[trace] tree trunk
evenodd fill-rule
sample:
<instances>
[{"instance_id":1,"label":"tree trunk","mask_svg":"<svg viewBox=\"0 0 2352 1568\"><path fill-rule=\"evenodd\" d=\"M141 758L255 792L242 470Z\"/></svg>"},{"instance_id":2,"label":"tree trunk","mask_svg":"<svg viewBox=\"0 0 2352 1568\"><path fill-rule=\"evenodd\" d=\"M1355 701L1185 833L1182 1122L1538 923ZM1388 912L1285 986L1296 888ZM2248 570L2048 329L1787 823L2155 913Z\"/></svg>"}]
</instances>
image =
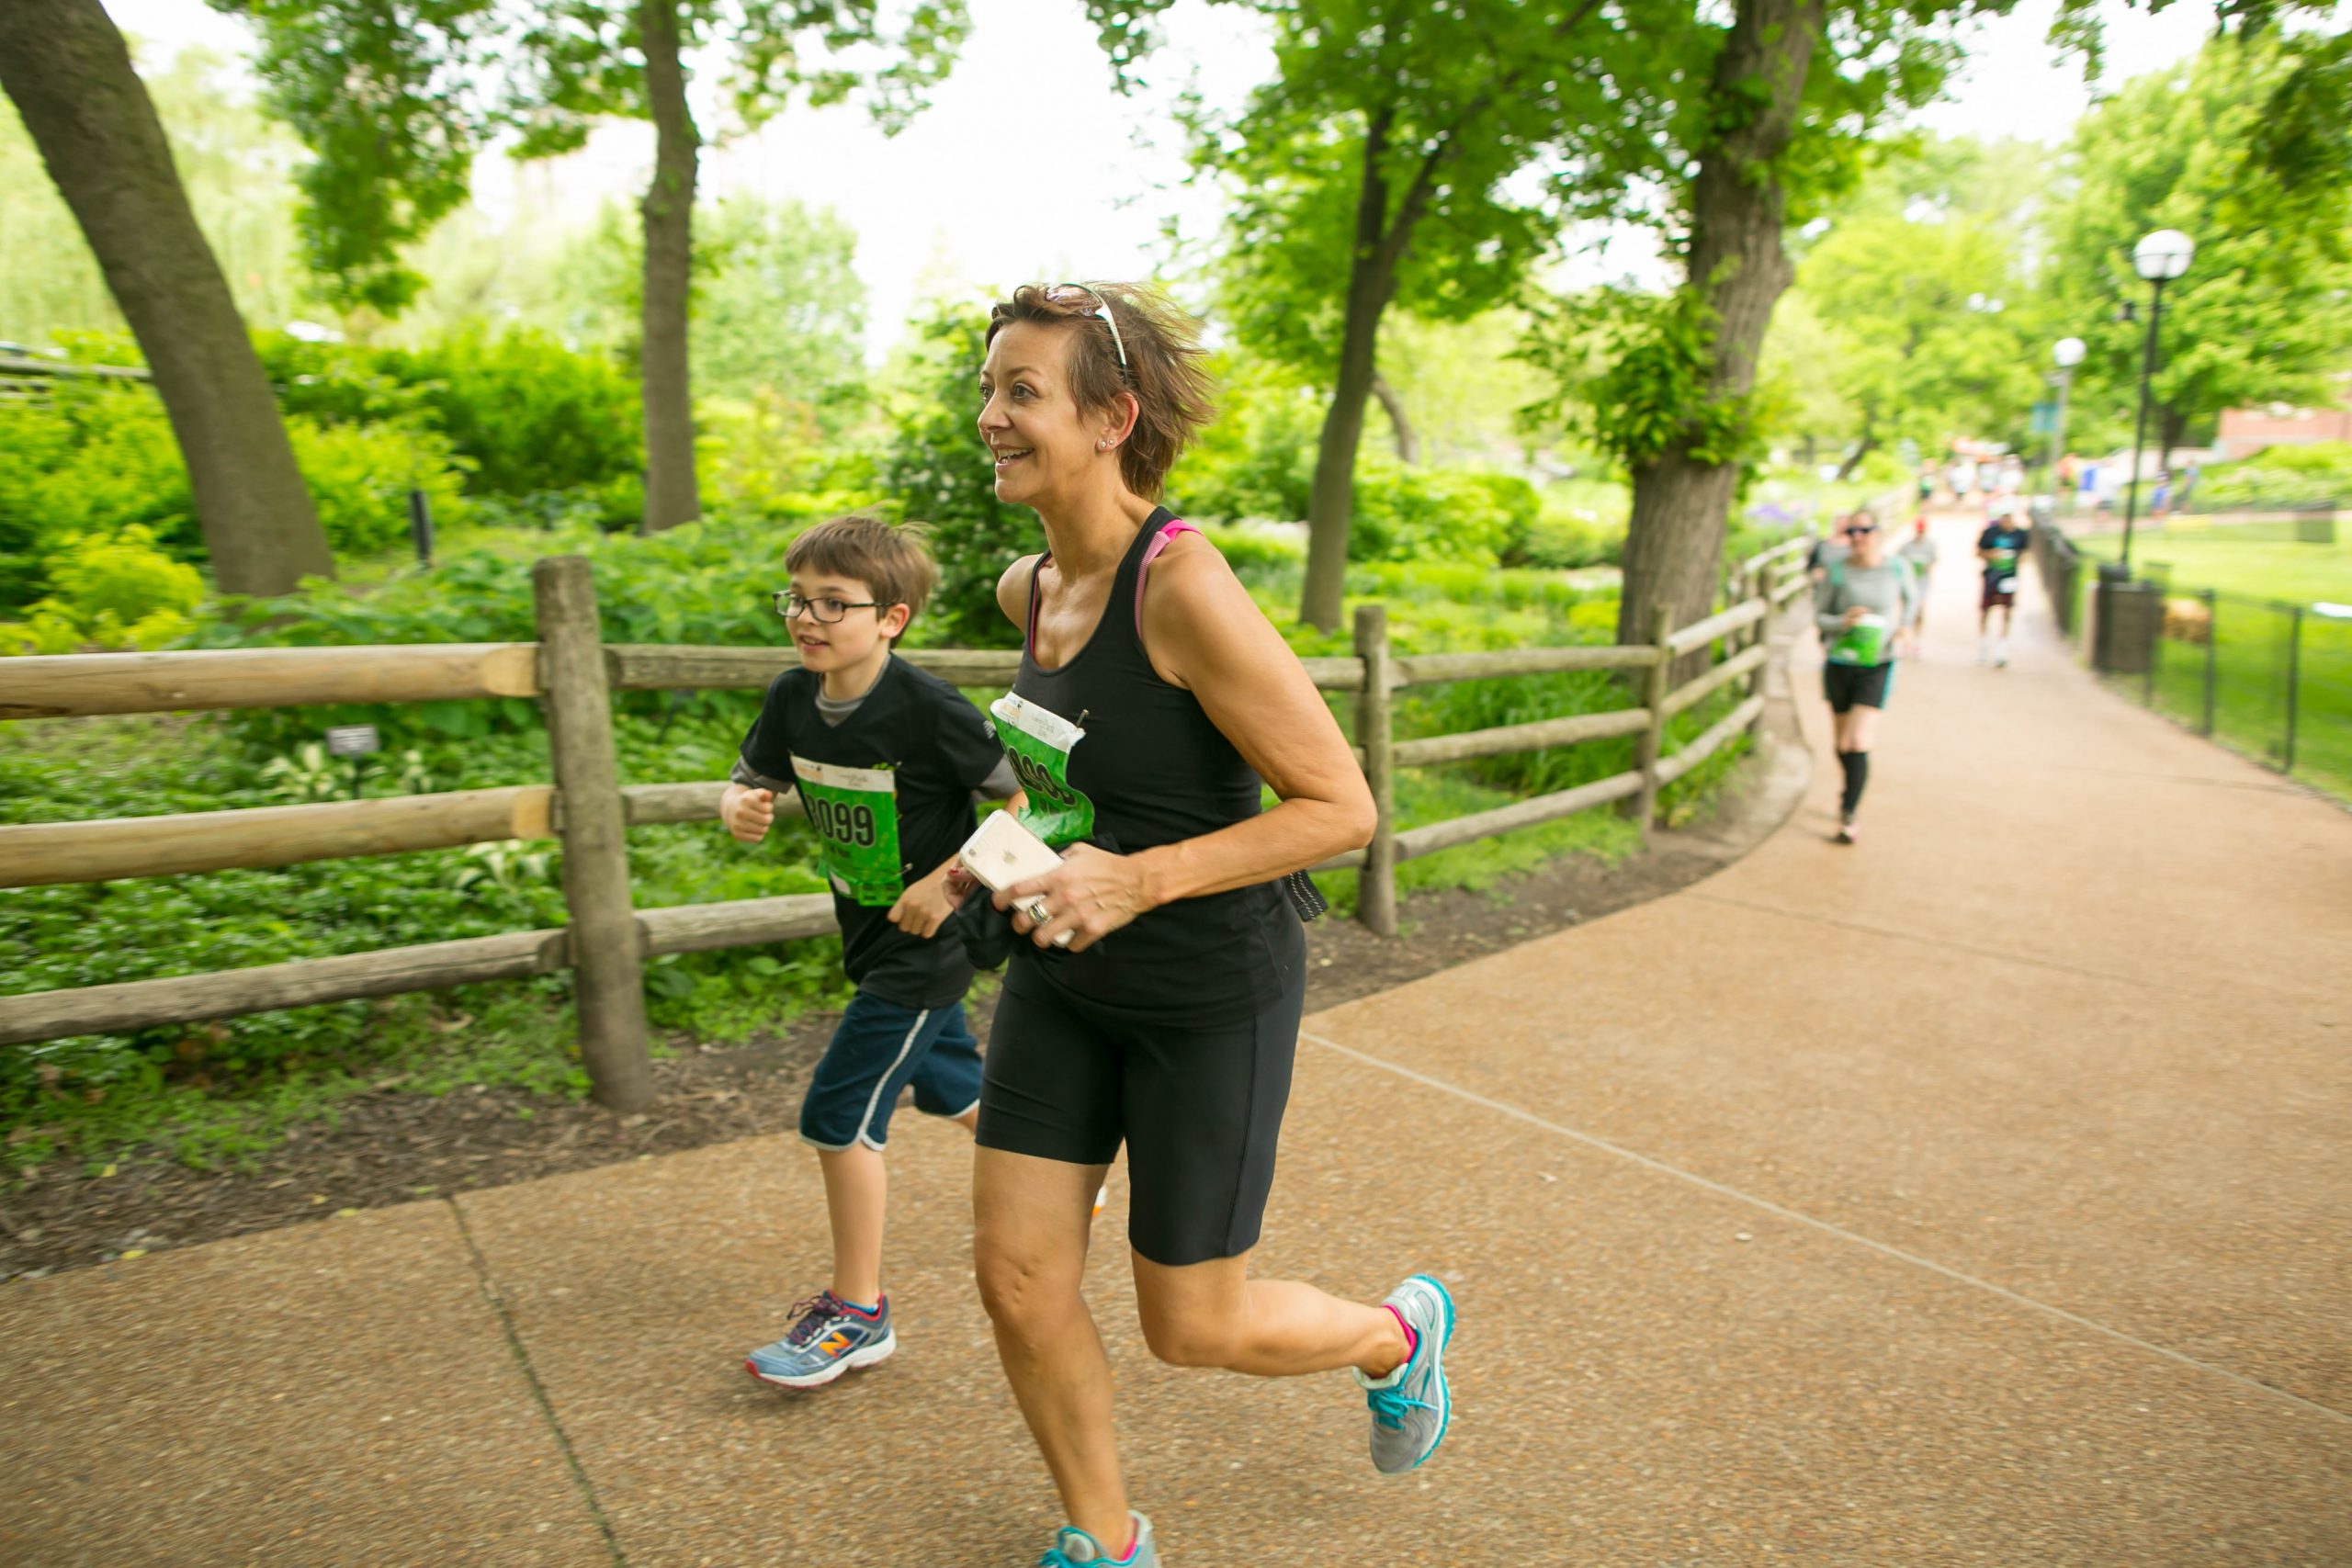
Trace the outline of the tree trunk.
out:
<instances>
[{"instance_id":1,"label":"tree trunk","mask_svg":"<svg viewBox=\"0 0 2352 1568\"><path fill-rule=\"evenodd\" d=\"M657 133L655 171L641 207L644 243L641 335L641 385L646 455L644 530L650 534L701 516L695 471L688 343L692 249L692 215L697 173L698 134L687 106L676 0L642 0L639 11L649 101Z\"/></svg>"},{"instance_id":2,"label":"tree trunk","mask_svg":"<svg viewBox=\"0 0 2352 1568\"><path fill-rule=\"evenodd\" d=\"M1309 551L1302 598L1301 619L1326 631L1337 629L1340 617L1352 508L1353 468L1364 424L1365 403L1374 380L1378 322L1393 288L1393 271L1382 276L1383 239L1387 226L1387 187L1380 168L1390 116L1385 110L1374 113L1367 129L1338 372L1333 396L1321 431L1308 507Z\"/></svg>"},{"instance_id":3,"label":"tree trunk","mask_svg":"<svg viewBox=\"0 0 2352 1568\"><path fill-rule=\"evenodd\" d=\"M270 596L289 592L304 575L333 576L333 559L312 501L296 465L270 385L211 249L188 206L164 133L120 34L96 0L0 0L0 79L40 152L49 174L74 214L145 356L189 472L192 498L217 586L225 592Z\"/></svg>"},{"instance_id":4,"label":"tree trunk","mask_svg":"<svg viewBox=\"0 0 2352 1568\"><path fill-rule=\"evenodd\" d=\"M1837 479L1838 482L1845 482L1850 479L1866 457L1878 447L1875 434L1866 430L1850 453L1842 462Z\"/></svg>"},{"instance_id":5,"label":"tree trunk","mask_svg":"<svg viewBox=\"0 0 2352 1568\"><path fill-rule=\"evenodd\" d=\"M1823 0L1738 0L1735 20L1715 66L1709 103L1714 113L1745 115L1702 153L1692 192L1688 284L1712 309L1714 334L1710 396L1725 402L1744 399L1752 389L1758 355L1774 305L1794 275L1782 243L1784 196L1774 164L1791 141L1809 65L1824 25ZM1713 609L1720 555L1738 472L1736 461L1702 461L1680 445L1634 469L1634 500L1624 555L1618 640L1625 645L1648 641L1654 605L1672 605L1677 626L1702 618ZM1749 96L1758 82L1766 89L1761 100Z\"/></svg>"},{"instance_id":6,"label":"tree trunk","mask_svg":"<svg viewBox=\"0 0 2352 1568\"><path fill-rule=\"evenodd\" d=\"M1370 392L1381 404L1391 423L1399 461L1408 467L1419 462L1419 443L1401 398L1385 379L1375 372L1370 385Z\"/></svg>"}]
</instances>

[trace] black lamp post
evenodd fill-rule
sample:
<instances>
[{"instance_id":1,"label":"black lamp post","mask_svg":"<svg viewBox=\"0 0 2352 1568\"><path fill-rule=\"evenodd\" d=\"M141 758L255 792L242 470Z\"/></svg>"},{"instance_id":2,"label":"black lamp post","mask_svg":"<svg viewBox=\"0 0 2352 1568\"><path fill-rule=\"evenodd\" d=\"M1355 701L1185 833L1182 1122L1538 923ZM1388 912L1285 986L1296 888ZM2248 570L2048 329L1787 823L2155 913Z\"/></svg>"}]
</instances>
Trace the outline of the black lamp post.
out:
<instances>
[{"instance_id":1,"label":"black lamp post","mask_svg":"<svg viewBox=\"0 0 2352 1568\"><path fill-rule=\"evenodd\" d=\"M2052 347L2052 359L2058 368L2049 378L2057 394L2044 465L2044 481L2052 490L2052 515L2064 509L2061 502L2071 501L2071 495L2060 495L2059 464L2065 448L2065 433L2071 381L2075 369L2087 354L2084 340L2072 336L2059 340Z\"/></svg>"},{"instance_id":2,"label":"black lamp post","mask_svg":"<svg viewBox=\"0 0 2352 1568\"><path fill-rule=\"evenodd\" d=\"M2163 287L2186 274L2194 254L2194 243L2186 234L2175 230L2160 230L2144 236L2133 249L2133 267L2140 276L2153 285L2152 310L2146 336L2120 560L2123 576L2128 579L2152 379L2157 365Z\"/></svg>"}]
</instances>

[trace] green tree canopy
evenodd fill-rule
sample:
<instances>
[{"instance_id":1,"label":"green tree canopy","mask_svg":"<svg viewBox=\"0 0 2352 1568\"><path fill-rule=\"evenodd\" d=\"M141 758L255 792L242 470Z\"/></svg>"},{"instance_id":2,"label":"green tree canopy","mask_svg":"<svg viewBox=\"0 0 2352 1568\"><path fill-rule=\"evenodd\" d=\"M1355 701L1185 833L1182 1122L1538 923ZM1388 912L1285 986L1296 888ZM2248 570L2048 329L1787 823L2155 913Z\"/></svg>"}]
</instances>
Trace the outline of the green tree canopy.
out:
<instances>
[{"instance_id":1,"label":"green tree canopy","mask_svg":"<svg viewBox=\"0 0 2352 1568\"><path fill-rule=\"evenodd\" d=\"M2311 127L2311 140L2273 137L2275 108L2309 63L2301 50L2273 39L2221 36L2181 66L2138 79L2088 114L2078 128L2065 168L2072 192L2051 217L2046 276L2052 322L2089 344L2076 396L2128 414L2136 398L2151 287L2132 270L2132 249L2145 233L2165 227L2187 232L2198 246L2188 275L2165 288L2160 367L2153 383L2152 437L2161 451L2184 443L2195 429L2233 405L2320 397L2326 372L2344 367L2352 339L2352 187L2340 164L2344 129ZM2301 169L2268 166L2268 155L2312 159Z\"/></svg>"},{"instance_id":2,"label":"green tree canopy","mask_svg":"<svg viewBox=\"0 0 2352 1568\"><path fill-rule=\"evenodd\" d=\"M1218 281L1225 312L1243 344L1331 387L1309 508L1311 544L1302 615L1321 626L1337 625L1351 511L1353 465L1375 376L1382 321L1392 306L1430 320L1467 320L1511 298L1570 220L1619 215L1638 194L1628 174L1655 164L1672 71L1692 26L1688 9L1656 0L1526 5L1517 0L1470 0L1440 8L1385 0L1225 0L1261 14L1272 27L1275 71L1231 118L1197 111L1187 121L1194 166L1228 186L1234 197ZM1088 0L1115 68L1132 80L1155 41L1150 28L1172 0Z\"/></svg>"}]
</instances>

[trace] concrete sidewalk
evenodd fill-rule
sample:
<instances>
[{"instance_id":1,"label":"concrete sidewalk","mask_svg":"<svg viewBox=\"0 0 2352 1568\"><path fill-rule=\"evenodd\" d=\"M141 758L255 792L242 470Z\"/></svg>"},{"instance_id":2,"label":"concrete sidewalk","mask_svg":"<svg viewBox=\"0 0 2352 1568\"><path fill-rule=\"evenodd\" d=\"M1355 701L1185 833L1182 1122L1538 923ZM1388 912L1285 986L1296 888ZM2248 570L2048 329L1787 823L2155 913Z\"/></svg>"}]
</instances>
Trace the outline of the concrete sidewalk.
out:
<instances>
[{"instance_id":1,"label":"concrete sidewalk","mask_svg":"<svg viewBox=\"0 0 2352 1568\"><path fill-rule=\"evenodd\" d=\"M1309 1020L1260 1269L1372 1298L1413 1268L1442 1272L1460 1297L1455 1432L1427 1471L1386 1481L1364 1462L1362 1403L1343 1375L1272 1383L1158 1367L1135 1329L1115 1174L1091 1295L1119 1375L1134 1491L1180 1568L1257 1562L2335 1564L2352 1554L2352 818L2094 688L2034 608L2007 671L1974 665L1973 521L1947 518L1927 658L1900 671L1855 849L1829 845L1838 770L1826 764L1792 821L1742 863L1682 893ZM1033 1562L1055 1520L1052 1495L999 1377L968 1271L967 1143L910 1116L893 1136L892 1287L905 1343L889 1365L809 1397L753 1384L739 1359L822 1273L822 1204L813 1164L790 1139L759 1139L14 1285L0 1301L0 1562L35 1564L1007 1564ZM1827 732L1806 637L1794 682L1815 745Z\"/></svg>"}]
</instances>

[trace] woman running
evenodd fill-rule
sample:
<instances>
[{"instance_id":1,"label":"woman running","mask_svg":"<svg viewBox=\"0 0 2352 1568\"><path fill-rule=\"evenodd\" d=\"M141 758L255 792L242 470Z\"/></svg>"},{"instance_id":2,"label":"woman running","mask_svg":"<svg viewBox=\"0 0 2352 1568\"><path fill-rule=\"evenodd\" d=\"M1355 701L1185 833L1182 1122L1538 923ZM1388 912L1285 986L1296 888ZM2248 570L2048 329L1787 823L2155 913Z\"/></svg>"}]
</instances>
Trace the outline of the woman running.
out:
<instances>
[{"instance_id":1,"label":"woman running","mask_svg":"<svg viewBox=\"0 0 2352 1568\"><path fill-rule=\"evenodd\" d=\"M1081 1292L1092 1198L1123 1143L1131 1174L1130 1249L1143 1335L1162 1361L1277 1376L1352 1368L1372 1408L1371 1458L1382 1472L1408 1472L1436 1450L1450 1415L1442 1358L1454 1311L1442 1284L1417 1274L1376 1307L1337 1299L1306 1283L1250 1280L1247 1269L1271 1184L1304 998L1303 870L1370 840L1374 804L1347 743L1303 669L1214 547L1155 502L1171 462L1210 413L1195 321L1133 286L1025 287L992 309L978 425L995 459L997 497L1039 513L1047 550L1014 562L999 583L1000 605L1025 637L1014 690L991 710L1028 798L1022 818L1066 857L1054 874L996 897L1025 936L1009 966L986 1057L975 1173L977 1273L1008 1379L1069 1517L1040 1564L1159 1563L1150 1521L1131 1508L1114 1441L1112 1371ZM1261 779L1281 803L1261 812Z\"/></svg>"},{"instance_id":2,"label":"woman running","mask_svg":"<svg viewBox=\"0 0 2352 1568\"><path fill-rule=\"evenodd\" d=\"M1874 518L1866 512L1854 514L1844 532L1849 553L1831 564L1815 586L1816 621L1825 650L1824 688L1833 713L1834 745L1844 777L1837 843L1857 842L1856 817L1869 773L1871 745L1877 720L1891 693L1896 648L1917 615L1917 589L1909 563L1887 551Z\"/></svg>"}]
</instances>

